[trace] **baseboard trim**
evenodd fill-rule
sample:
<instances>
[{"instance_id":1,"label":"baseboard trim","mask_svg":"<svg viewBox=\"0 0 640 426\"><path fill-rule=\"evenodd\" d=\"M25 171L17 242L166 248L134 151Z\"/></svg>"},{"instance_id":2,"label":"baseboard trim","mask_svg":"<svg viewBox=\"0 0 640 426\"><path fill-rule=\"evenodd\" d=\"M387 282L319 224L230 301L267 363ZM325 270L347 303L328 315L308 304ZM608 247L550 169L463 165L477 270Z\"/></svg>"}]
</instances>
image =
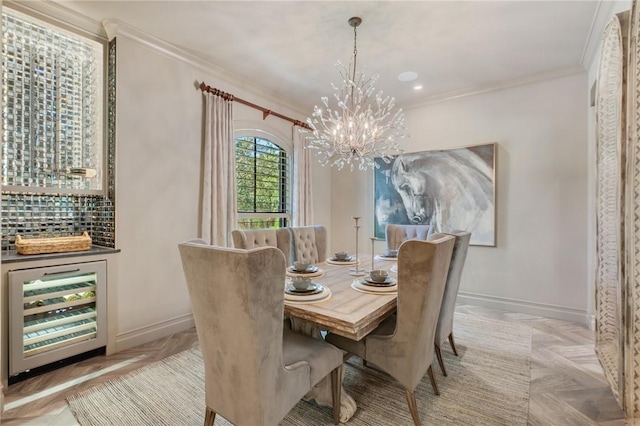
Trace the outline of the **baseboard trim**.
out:
<instances>
[{"instance_id":1,"label":"baseboard trim","mask_svg":"<svg viewBox=\"0 0 640 426\"><path fill-rule=\"evenodd\" d=\"M595 315L592 314L587 316L588 321L587 322L587 328L592 331L595 331L596 327L596 324Z\"/></svg>"},{"instance_id":2,"label":"baseboard trim","mask_svg":"<svg viewBox=\"0 0 640 426\"><path fill-rule=\"evenodd\" d=\"M121 334L116 337L116 352L131 348L179 332L186 330L195 326L193 315L191 313L143 327Z\"/></svg>"},{"instance_id":3,"label":"baseboard trim","mask_svg":"<svg viewBox=\"0 0 640 426\"><path fill-rule=\"evenodd\" d=\"M464 303L498 309L506 310L514 312L576 322L587 325L589 318L586 310L572 308L554 305L544 304L519 300L459 291L457 299L458 303Z\"/></svg>"}]
</instances>

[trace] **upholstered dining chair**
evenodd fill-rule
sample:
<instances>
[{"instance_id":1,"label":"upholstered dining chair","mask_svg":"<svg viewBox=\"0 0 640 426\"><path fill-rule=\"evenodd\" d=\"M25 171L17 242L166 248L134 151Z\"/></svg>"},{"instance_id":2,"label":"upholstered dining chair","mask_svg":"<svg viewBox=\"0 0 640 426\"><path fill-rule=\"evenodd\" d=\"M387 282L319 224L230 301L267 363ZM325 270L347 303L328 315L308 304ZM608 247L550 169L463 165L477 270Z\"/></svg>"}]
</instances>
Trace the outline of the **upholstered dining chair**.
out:
<instances>
[{"instance_id":1,"label":"upholstered dining chair","mask_svg":"<svg viewBox=\"0 0 640 426\"><path fill-rule=\"evenodd\" d=\"M327 257L327 232L325 227L321 225L310 226L290 227L293 249L292 260L306 260L313 263L324 262Z\"/></svg>"},{"instance_id":2,"label":"upholstered dining chair","mask_svg":"<svg viewBox=\"0 0 640 426\"><path fill-rule=\"evenodd\" d=\"M331 372L334 424L339 423L343 352L321 340L302 335L283 328L285 260L281 251L273 247L244 250L206 245L201 239L178 244L184 273L192 305L198 339L203 356L205 375L205 399L206 407L205 426L214 424L217 412L235 425L277 425L310 389Z\"/></svg>"},{"instance_id":3,"label":"upholstered dining chair","mask_svg":"<svg viewBox=\"0 0 640 426\"><path fill-rule=\"evenodd\" d=\"M233 247L243 249L250 249L260 247L276 247L284 253L287 265L292 264L291 253L291 234L289 230L285 228L272 228L268 229L242 230L232 230Z\"/></svg>"},{"instance_id":4,"label":"upholstered dining chair","mask_svg":"<svg viewBox=\"0 0 640 426\"><path fill-rule=\"evenodd\" d=\"M448 376L442 357L441 348L444 343L448 339L454 354L458 356L453 337L453 324L455 307L462 271L466 260L471 234L469 231L455 231L449 234L434 234L431 238L436 239L446 235L451 235L455 237L455 241L445 287L444 294L435 335L435 350L438 362L444 376Z\"/></svg>"},{"instance_id":5,"label":"upholstered dining chair","mask_svg":"<svg viewBox=\"0 0 640 426\"><path fill-rule=\"evenodd\" d=\"M401 243L407 240L416 239L426 241L432 233L432 229L431 225L419 225L387 224L385 230L387 246L387 250L397 250Z\"/></svg>"},{"instance_id":6,"label":"upholstered dining chair","mask_svg":"<svg viewBox=\"0 0 640 426\"><path fill-rule=\"evenodd\" d=\"M455 240L452 236L445 236L439 239L431 241L410 240L402 243L399 249L398 266L398 278L397 313L387 318L371 333L359 342L331 333L327 334L326 341L352 354L359 356L395 378L405 389L408 405L415 424L420 425L414 391L427 372L435 393L439 393L432 366L434 355L433 349L436 326L441 305L447 273Z\"/></svg>"}]
</instances>

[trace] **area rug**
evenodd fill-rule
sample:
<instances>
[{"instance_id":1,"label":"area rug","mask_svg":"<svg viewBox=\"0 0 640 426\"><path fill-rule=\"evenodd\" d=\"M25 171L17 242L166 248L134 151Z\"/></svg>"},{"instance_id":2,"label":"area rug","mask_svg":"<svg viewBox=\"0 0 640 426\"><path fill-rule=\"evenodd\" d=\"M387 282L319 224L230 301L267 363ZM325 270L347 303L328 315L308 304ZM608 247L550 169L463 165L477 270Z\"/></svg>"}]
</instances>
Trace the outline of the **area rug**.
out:
<instances>
[{"instance_id":1,"label":"area rug","mask_svg":"<svg viewBox=\"0 0 640 426\"><path fill-rule=\"evenodd\" d=\"M426 425L526 425L528 418L528 404L530 377L531 328L523 325L456 314L454 331L459 357L453 356L448 344L442 349L448 376L444 377L435 361L434 366L441 396L434 395L427 376L416 389L417 404L422 423ZM202 426L204 418L204 377L201 353L196 347L144 367L129 374L86 390L67 398L71 411L82 426L139 426L143 425ZM360 359L353 357L346 363L344 389L353 396L358 405L357 413L348 421L349 425L413 425L403 388L386 374L363 365ZM332 425L332 408L318 406L301 400L280 424L289 426ZM231 425L223 418L217 415L215 425Z\"/></svg>"}]
</instances>

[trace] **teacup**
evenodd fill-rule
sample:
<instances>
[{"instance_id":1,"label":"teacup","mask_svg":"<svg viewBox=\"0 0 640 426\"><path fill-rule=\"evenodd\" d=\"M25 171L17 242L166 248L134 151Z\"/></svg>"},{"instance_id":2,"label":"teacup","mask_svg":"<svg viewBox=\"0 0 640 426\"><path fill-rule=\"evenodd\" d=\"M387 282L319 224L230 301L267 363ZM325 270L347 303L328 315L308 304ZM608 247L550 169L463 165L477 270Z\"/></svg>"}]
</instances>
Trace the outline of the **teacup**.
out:
<instances>
[{"instance_id":1,"label":"teacup","mask_svg":"<svg viewBox=\"0 0 640 426\"><path fill-rule=\"evenodd\" d=\"M296 290L305 290L309 288L309 287L312 283L310 278L304 277L293 277L291 281L292 284Z\"/></svg>"},{"instance_id":2,"label":"teacup","mask_svg":"<svg viewBox=\"0 0 640 426\"><path fill-rule=\"evenodd\" d=\"M294 269L298 271L304 271L308 270L312 263L306 260L298 260L293 263Z\"/></svg>"},{"instance_id":3,"label":"teacup","mask_svg":"<svg viewBox=\"0 0 640 426\"><path fill-rule=\"evenodd\" d=\"M385 256L388 257L397 257L398 255L398 250L388 250L385 252Z\"/></svg>"},{"instance_id":4,"label":"teacup","mask_svg":"<svg viewBox=\"0 0 640 426\"><path fill-rule=\"evenodd\" d=\"M348 259L349 255L348 252L344 251L334 252L335 259L340 260L344 260Z\"/></svg>"},{"instance_id":5,"label":"teacup","mask_svg":"<svg viewBox=\"0 0 640 426\"><path fill-rule=\"evenodd\" d=\"M384 270L372 270L370 273L370 279L375 282L377 283L381 283L385 282L388 276L388 272Z\"/></svg>"}]
</instances>

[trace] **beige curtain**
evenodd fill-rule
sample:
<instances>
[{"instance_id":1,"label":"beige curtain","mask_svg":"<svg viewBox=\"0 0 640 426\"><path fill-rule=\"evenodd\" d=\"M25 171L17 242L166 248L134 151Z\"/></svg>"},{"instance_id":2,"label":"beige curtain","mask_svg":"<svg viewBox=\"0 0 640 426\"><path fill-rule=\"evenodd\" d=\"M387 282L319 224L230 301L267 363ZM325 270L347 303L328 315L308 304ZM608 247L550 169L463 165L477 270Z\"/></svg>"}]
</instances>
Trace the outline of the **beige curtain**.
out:
<instances>
[{"instance_id":1,"label":"beige curtain","mask_svg":"<svg viewBox=\"0 0 640 426\"><path fill-rule=\"evenodd\" d=\"M293 226L304 226L314 224L313 220L312 201L312 189L311 166L310 153L306 143L305 135L300 133L297 126L292 126L292 139L294 144L293 173L293 203L292 222Z\"/></svg>"},{"instance_id":2,"label":"beige curtain","mask_svg":"<svg viewBox=\"0 0 640 426\"><path fill-rule=\"evenodd\" d=\"M237 202L235 176L235 153L233 121L233 102L205 91L205 136L203 178L203 187L201 203L202 211L201 238L213 245L224 246L231 246L230 232L237 227Z\"/></svg>"}]
</instances>

